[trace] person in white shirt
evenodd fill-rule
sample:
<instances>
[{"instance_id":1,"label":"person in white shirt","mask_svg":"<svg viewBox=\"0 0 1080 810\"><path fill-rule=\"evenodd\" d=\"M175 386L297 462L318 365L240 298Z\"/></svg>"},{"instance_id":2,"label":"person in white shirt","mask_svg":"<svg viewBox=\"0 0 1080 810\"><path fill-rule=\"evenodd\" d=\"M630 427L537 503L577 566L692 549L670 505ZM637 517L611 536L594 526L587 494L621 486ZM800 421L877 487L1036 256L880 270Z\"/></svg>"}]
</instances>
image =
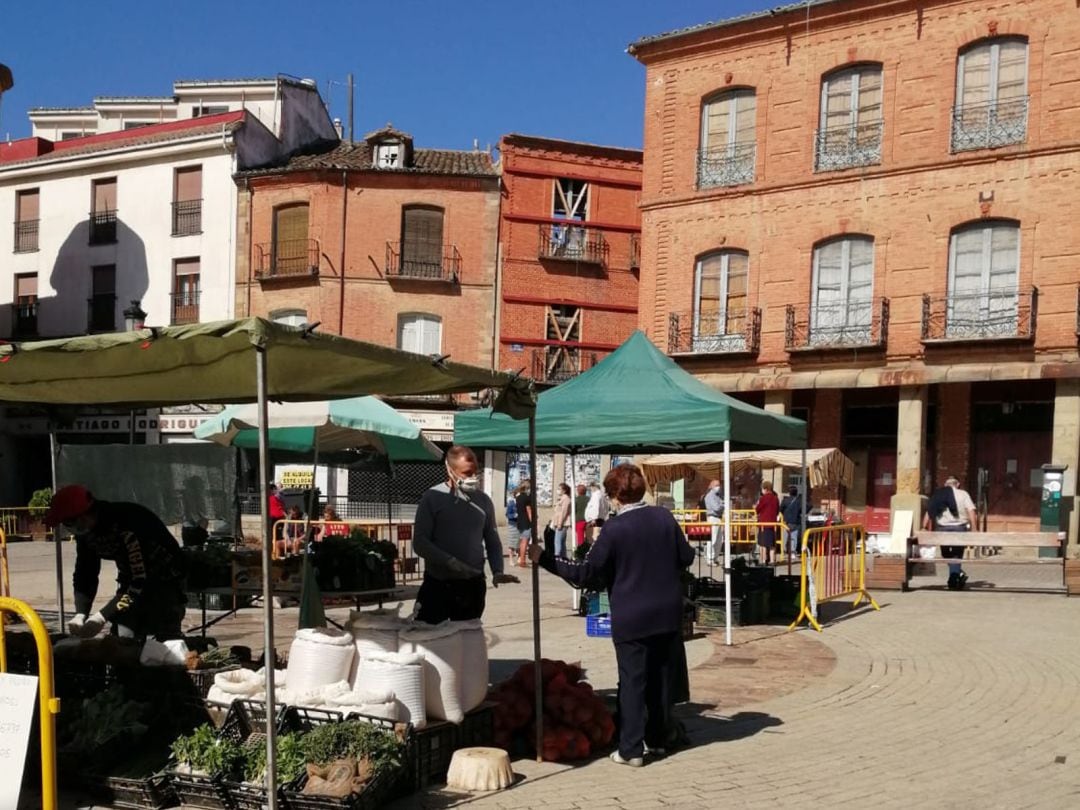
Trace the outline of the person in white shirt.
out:
<instances>
[{"instance_id":1,"label":"person in white shirt","mask_svg":"<svg viewBox=\"0 0 1080 810\"><path fill-rule=\"evenodd\" d=\"M599 529L607 518L610 512L610 504L599 483L594 481L591 485L593 490L585 510L584 515L590 542L594 541Z\"/></svg>"},{"instance_id":2,"label":"person in white shirt","mask_svg":"<svg viewBox=\"0 0 1080 810\"><path fill-rule=\"evenodd\" d=\"M969 494L960 487L959 481L954 475L945 480L945 486L933 493L930 498L923 523L924 528L952 532L970 532L977 524L976 508ZM962 569L962 564L949 562L948 566L949 572L947 587L952 590L962 590L968 578ZM950 559L963 559L964 546L941 546L942 557Z\"/></svg>"}]
</instances>

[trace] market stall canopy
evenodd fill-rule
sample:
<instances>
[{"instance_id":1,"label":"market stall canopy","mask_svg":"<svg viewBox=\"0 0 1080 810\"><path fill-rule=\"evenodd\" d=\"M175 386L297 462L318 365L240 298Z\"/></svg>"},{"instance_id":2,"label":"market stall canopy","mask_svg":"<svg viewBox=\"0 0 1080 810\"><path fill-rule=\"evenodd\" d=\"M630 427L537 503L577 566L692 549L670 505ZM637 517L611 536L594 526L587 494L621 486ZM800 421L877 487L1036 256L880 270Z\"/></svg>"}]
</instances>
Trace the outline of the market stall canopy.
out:
<instances>
[{"instance_id":1,"label":"market stall canopy","mask_svg":"<svg viewBox=\"0 0 1080 810\"><path fill-rule=\"evenodd\" d=\"M536 415L536 446L545 450L580 453L619 452L709 451L721 449L726 439L736 448L802 448L806 446L806 424L801 420L768 412L726 395L706 385L658 350L641 331L636 331L617 350L588 371L538 396ZM527 427L487 408L455 414L455 441L468 446L522 451L529 446Z\"/></svg>"},{"instance_id":2,"label":"market stall canopy","mask_svg":"<svg viewBox=\"0 0 1080 810\"><path fill-rule=\"evenodd\" d=\"M495 409L514 418L527 418L534 410L535 398L530 381L511 375L267 321L258 317L240 320L142 329L137 331L0 345L0 402L52 405L112 405L130 408L163 406L196 402L224 404L255 401L257 389L255 350L266 349L269 400L308 401L377 394L391 396L447 394L496 389Z\"/></svg>"},{"instance_id":3,"label":"market stall canopy","mask_svg":"<svg viewBox=\"0 0 1080 810\"><path fill-rule=\"evenodd\" d=\"M393 461L427 461L440 459L443 453L421 434L420 428L376 397L367 396L328 401L273 403L269 405L269 440L271 449L306 454L317 452L322 455L352 450L370 450ZM258 448L258 408L253 404L231 406L195 429L195 437L223 445L254 449Z\"/></svg>"},{"instance_id":4,"label":"market stall canopy","mask_svg":"<svg viewBox=\"0 0 1080 810\"><path fill-rule=\"evenodd\" d=\"M650 456L640 460L640 466L650 489L654 489L658 483L681 480L695 474L710 478L723 479L723 453L708 454L674 454ZM828 486L838 484L849 487L853 483L854 463L837 448L806 449L806 460L811 487ZM732 475L747 468L765 467L769 468L802 469L802 452L789 450L769 450L730 453Z\"/></svg>"}]
</instances>

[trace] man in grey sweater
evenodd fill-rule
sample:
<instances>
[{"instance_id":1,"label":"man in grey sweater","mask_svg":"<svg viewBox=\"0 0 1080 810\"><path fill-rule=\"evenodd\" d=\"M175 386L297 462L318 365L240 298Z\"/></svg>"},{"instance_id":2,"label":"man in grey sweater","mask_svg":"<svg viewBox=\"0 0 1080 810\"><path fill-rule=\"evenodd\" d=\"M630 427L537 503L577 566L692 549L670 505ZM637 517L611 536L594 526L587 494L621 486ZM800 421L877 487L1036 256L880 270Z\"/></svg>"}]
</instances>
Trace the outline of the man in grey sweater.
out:
<instances>
[{"instance_id":1,"label":"man in grey sweater","mask_svg":"<svg viewBox=\"0 0 1080 810\"><path fill-rule=\"evenodd\" d=\"M450 619L457 621L481 618L486 600L485 555L491 568L494 585L519 582L518 578L503 573L502 543L497 531L494 506L490 498L479 489L478 462L472 449L456 445L447 450L445 461L448 479L424 492L418 507L415 520L413 545L416 554L425 560L425 572L417 598L417 620L434 624Z\"/></svg>"}]
</instances>

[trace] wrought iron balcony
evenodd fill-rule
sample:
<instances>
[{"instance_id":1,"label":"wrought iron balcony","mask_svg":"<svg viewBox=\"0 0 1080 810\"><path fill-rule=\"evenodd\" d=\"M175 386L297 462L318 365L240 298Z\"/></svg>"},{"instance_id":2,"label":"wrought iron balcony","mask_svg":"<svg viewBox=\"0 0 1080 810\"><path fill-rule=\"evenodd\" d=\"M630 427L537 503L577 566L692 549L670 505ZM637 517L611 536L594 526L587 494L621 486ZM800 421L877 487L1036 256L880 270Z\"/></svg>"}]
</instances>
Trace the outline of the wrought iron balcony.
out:
<instances>
[{"instance_id":1,"label":"wrought iron balcony","mask_svg":"<svg viewBox=\"0 0 1080 810\"><path fill-rule=\"evenodd\" d=\"M883 121L879 120L827 128L817 130L815 134L815 171L833 171L880 164L882 153Z\"/></svg>"},{"instance_id":2,"label":"wrought iron balcony","mask_svg":"<svg viewBox=\"0 0 1080 810\"><path fill-rule=\"evenodd\" d=\"M748 355L757 354L760 346L761 310L755 307L736 312L728 310L726 317L720 314L702 315L691 312L669 312L668 355L703 355L707 354Z\"/></svg>"},{"instance_id":3,"label":"wrought iron balcony","mask_svg":"<svg viewBox=\"0 0 1080 810\"><path fill-rule=\"evenodd\" d=\"M38 301L12 304L12 334L15 339L24 339L37 337L38 332L37 327Z\"/></svg>"},{"instance_id":4,"label":"wrought iron balcony","mask_svg":"<svg viewBox=\"0 0 1080 810\"><path fill-rule=\"evenodd\" d=\"M273 278L313 277L318 275L320 251L318 239L294 239L256 245L256 262L255 277L262 280Z\"/></svg>"},{"instance_id":5,"label":"wrought iron balcony","mask_svg":"<svg viewBox=\"0 0 1080 810\"><path fill-rule=\"evenodd\" d=\"M538 255L540 259L556 260L593 264L602 267L606 266L609 249L608 245L602 234L593 229L568 223L541 225L539 231Z\"/></svg>"},{"instance_id":6,"label":"wrought iron balcony","mask_svg":"<svg viewBox=\"0 0 1080 810\"><path fill-rule=\"evenodd\" d=\"M532 350L532 379L541 383L556 384L564 382L592 368L597 362L597 354L575 349L553 346Z\"/></svg>"},{"instance_id":7,"label":"wrought iron balcony","mask_svg":"<svg viewBox=\"0 0 1080 810\"><path fill-rule=\"evenodd\" d=\"M1033 339L1036 327L1038 290L1034 287L1024 290L1016 288L986 293L954 294L943 296L923 295L921 337L923 344L959 342L1004 341L1024 341Z\"/></svg>"},{"instance_id":8,"label":"wrought iron balcony","mask_svg":"<svg viewBox=\"0 0 1080 810\"><path fill-rule=\"evenodd\" d=\"M89 245L111 244L117 242L117 226L118 212L114 209L89 213Z\"/></svg>"},{"instance_id":9,"label":"wrought iron balcony","mask_svg":"<svg viewBox=\"0 0 1080 810\"><path fill-rule=\"evenodd\" d=\"M887 343L889 315L889 298L879 298L862 301L850 301L837 304L821 305L788 305L786 313L785 345L787 352L848 350L857 349L884 349Z\"/></svg>"},{"instance_id":10,"label":"wrought iron balcony","mask_svg":"<svg viewBox=\"0 0 1080 810\"><path fill-rule=\"evenodd\" d=\"M629 265L631 269L636 269L640 268L640 257L641 251L640 234L631 234L630 245L630 250Z\"/></svg>"},{"instance_id":11,"label":"wrought iron balcony","mask_svg":"<svg viewBox=\"0 0 1080 810\"><path fill-rule=\"evenodd\" d=\"M179 292L171 293L171 323L175 325L182 324L197 323L199 319L199 305L201 290L197 287Z\"/></svg>"},{"instance_id":12,"label":"wrought iron balcony","mask_svg":"<svg viewBox=\"0 0 1080 810\"><path fill-rule=\"evenodd\" d=\"M734 186L755 182L756 144L752 142L731 144L720 147L699 150L697 158L697 184L699 189Z\"/></svg>"},{"instance_id":13,"label":"wrought iron balcony","mask_svg":"<svg viewBox=\"0 0 1080 810\"><path fill-rule=\"evenodd\" d=\"M1008 100L955 106L952 112L952 152L970 150L996 148L1022 143L1026 140L1029 99L1025 96Z\"/></svg>"},{"instance_id":14,"label":"wrought iron balcony","mask_svg":"<svg viewBox=\"0 0 1080 810\"><path fill-rule=\"evenodd\" d=\"M201 199L197 200L177 201L172 202L172 236L178 236L193 235L202 233L201 220Z\"/></svg>"},{"instance_id":15,"label":"wrought iron balcony","mask_svg":"<svg viewBox=\"0 0 1080 810\"><path fill-rule=\"evenodd\" d=\"M87 332L111 332L116 330L116 302L117 298L115 294L97 294L88 298L88 309Z\"/></svg>"},{"instance_id":16,"label":"wrought iron balcony","mask_svg":"<svg viewBox=\"0 0 1080 810\"><path fill-rule=\"evenodd\" d=\"M39 250L39 220L28 220L18 221L14 223L14 253L33 252Z\"/></svg>"},{"instance_id":17,"label":"wrought iron balcony","mask_svg":"<svg viewBox=\"0 0 1080 810\"><path fill-rule=\"evenodd\" d=\"M459 283L461 275L462 261L461 255L455 245L428 245L424 243L413 244L398 242L386 242L386 274L387 278Z\"/></svg>"}]
</instances>

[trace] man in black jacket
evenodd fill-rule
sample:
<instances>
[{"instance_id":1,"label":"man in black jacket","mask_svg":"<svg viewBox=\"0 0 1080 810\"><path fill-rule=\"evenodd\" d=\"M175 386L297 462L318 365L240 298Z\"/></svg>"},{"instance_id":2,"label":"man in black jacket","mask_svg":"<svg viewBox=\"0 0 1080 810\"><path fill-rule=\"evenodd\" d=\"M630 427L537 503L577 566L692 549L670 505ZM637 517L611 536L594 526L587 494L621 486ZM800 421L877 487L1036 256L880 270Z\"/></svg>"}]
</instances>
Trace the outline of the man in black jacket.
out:
<instances>
[{"instance_id":1,"label":"man in black jacket","mask_svg":"<svg viewBox=\"0 0 1080 810\"><path fill-rule=\"evenodd\" d=\"M185 611L183 559L177 541L158 517L140 504L97 500L82 485L69 485L55 492L45 522L50 526L65 525L76 537L76 560L73 578L76 614L67 627L72 636L88 638L96 636L106 622L112 623L118 636L144 639L152 635L161 641L182 637L181 624ZM117 593L100 611L91 613L97 592L102 559L115 561L117 571Z\"/></svg>"}]
</instances>

